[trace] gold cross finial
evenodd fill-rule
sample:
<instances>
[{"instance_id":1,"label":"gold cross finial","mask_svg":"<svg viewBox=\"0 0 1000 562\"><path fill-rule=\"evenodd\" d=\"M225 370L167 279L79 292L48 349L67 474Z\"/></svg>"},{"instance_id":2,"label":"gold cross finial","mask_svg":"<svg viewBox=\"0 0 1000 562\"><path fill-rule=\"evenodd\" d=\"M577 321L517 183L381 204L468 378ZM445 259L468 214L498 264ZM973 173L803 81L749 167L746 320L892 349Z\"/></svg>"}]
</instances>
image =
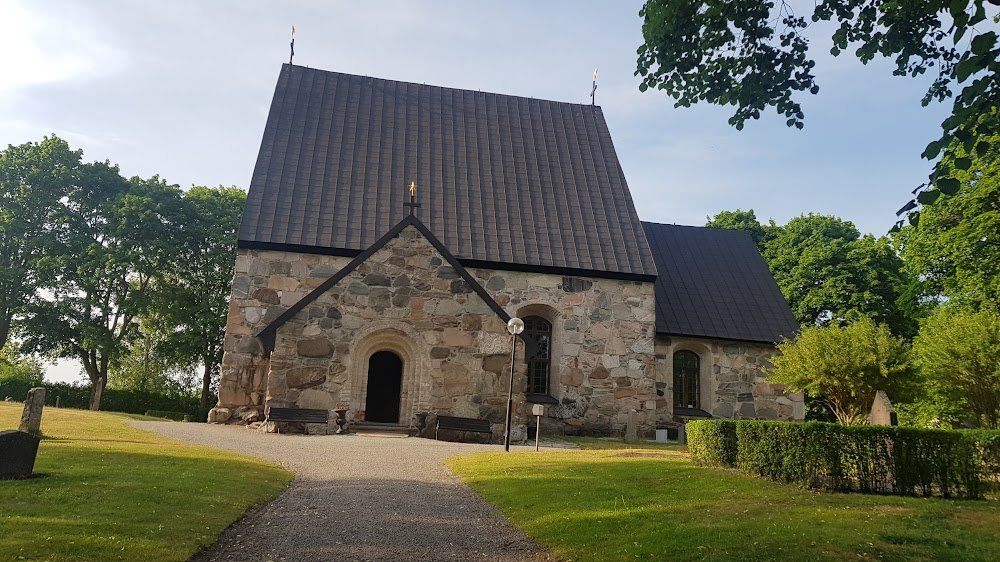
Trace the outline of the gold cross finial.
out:
<instances>
[{"instance_id":1,"label":"gold cross finial","mask_svg":"<svg viewBox=\"0 0 1000 562\"><path fill-rule=\"evenodd\" d=\"M416 191L416 187L415 182L411 182L410 186L409 184L409 189L411 197L415 196Z\"/></svg>"}]
</instances>

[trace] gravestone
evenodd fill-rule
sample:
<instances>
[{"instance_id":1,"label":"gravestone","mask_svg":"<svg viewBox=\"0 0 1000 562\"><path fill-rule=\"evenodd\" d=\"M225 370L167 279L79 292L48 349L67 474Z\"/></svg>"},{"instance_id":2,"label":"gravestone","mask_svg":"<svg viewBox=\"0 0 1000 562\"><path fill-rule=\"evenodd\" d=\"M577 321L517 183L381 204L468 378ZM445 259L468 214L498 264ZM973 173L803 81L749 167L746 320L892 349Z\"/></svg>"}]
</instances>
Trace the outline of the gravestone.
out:
<instances>
[{"instance_id":1,"label":"gravestone","mask_svg":"<svg viewBox=\"0 0 1000 562\"><path fill-rule=\"evenodd\" d=\"M634 443L638 441L637 432L637 413L635 409L629 409L626 428L625 442L630 443Z\"/></svg>"},{"instance_id":2,"label":"gravestone","mask_svg":"<svg viewBox=\"0 0 1000 562\"><path fill-rule=\"evenodd\" d=\"M39 436L21 431L7 430L0 432L0 479L7 479L26 478L31 476L40 440Z\"/></svg>"},{"instance_id":3,"label":"gravestone","mask_svg":"<svg viewBox=\"0 0 1000 562\"><path fill-rule=\"evenodd\" d=\"M873 425L894 426L898 425L897 415L885 391L879 390L876 394L869 417L869 425Z\"/></svg>"},{"instance_id":4,"label":"gravestone","mask_svg":"<svg viewBox=\"0 0 1000 562\"><path fill-rule=\"evenodd\" d=\"M20 431L38 435L40 434L40 426L43 408L44 408L45 388L41 387L37 387L29 390L25 401L19 429Z\"/></svg>"}]
</instances>

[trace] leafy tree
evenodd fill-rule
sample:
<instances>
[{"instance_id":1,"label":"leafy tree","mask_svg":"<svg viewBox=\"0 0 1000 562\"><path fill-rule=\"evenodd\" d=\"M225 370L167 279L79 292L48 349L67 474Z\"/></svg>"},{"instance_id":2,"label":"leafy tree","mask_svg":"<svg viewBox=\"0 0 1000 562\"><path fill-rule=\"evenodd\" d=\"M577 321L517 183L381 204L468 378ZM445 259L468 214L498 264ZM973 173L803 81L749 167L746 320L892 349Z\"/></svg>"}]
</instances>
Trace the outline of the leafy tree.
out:
<instances>
[{"instance_id":1,"label":"leafy tree","mask_svg":"<svg viewBox=\"0 0 1000 562\"><path fill-rule=\"evenodd\" d=\"M170 394L174 395L185 394L191 395L197 386L194 374L187 364L178 364L176 355L163 352L168 349L161 326L154 321L155 316L148 313L139 322L135 337L131 338L125 351L109 371L108 388ZM190 362L190 358L184 358L186 363Z\"/></svg>"},{"instance_id":2,"label":"leafy tree","mask_svg":"<svg viewBox=\"0 0 1000 562\"><path fill-rule=\"evenodd\" d=\"M804 324L823 324L846 321L861 316L868 316L890 325L894 333L912 337L916 332L916 307L912 305L910 295L906 290L915 280L903 271L903 264L888 238L862 237L852 223L830 216L812 214L793 218L785 226L760 225L752 211L719 212L707 226L741 229L760 236L763 256L797 319Z\"/></svg>"},{"instance_id":3,"label":"leafy tree","mask_svg":"<svg viewBox=\"0 0 1000 562\"><path fill-rule=\"evenodd\" d=\"M36 359L21 355L17 350L15 345L7 345L0 352L0 380L13 379L24 381L32 385L38 385L42 384L44 377L42 366Z\"/></svg>"},{"instance_id":4,"label":"leafy tree","mask_svg":"<svg viewBox=\"0 0 1000 562\"><path fill-rule=\"evenodd\" d=\"M773 238L776 228L773 224L769 227L761 224L757 218L753 209L746 211L739 209L735 211L722 211L709 219L705 226L709 227L736 230L743 230L748 232L762 254L767 242Z\"/></svg>"},{"instance_id":5,"label":"leafy tree","mask_svg":"<svg viewBox=\"0 0 1000 562\"><path fill-rule=\"evenodd\" d=\"M942 307L938 312L927 319L914 343L914 354L916 362L923 376L938 393L949 398L955 403L963 405L981 427L995 429L1000 428L1000 315L994 310L971 312L955 307Z\"/></svg>"},{"instance_id":6,"label":"leafy tree","mask_svg":"<svg viewBox=\"0 0 1000 562\"><path fill-rule=\"evenodd\" d=\"M974 309L989 307L1000 311L1000 159L992 150L984 156L967 155L970 165L968 170L956 173L962 185L956 196L943 198L933 206L925 209L917 225L905 227L900 233L902 252L908 268L924 278L929 294L943 296Z\"/></svg>"},{"instance_id":7,"label":"leafy tree","mask_svg":"<svg viewBox=\"0 0 1000 562\"><path fill-rule=\"evenodd\" d=\"M73 185L80 163L81 153L70 149L67 143L57 137L47 137L40 143L26 143L0 151L0 350L7 343L15 319L24 314L26 306L35 299L40 283L38 261L49 252L56 215L62 208L61 200Z\"/></svg>"},{"instance_id":8,"label":"leafy tree","mask_svg":"<svg viewBox=\"0 0 1000 562\"><path fill-rule=\"evenodd\" d=\"M729 122L739 129L770 106L787 119L787 126L803 127L804 113L794 96L802 92L819 93L806 33L810 22L831 21L839 24L833 34L834 56L856 45L854 53L864 64L879 56L894 58L896 76L916 76L935 69L938 75L922 100L924 105L954 96L952 114L942 124L942 137L930 143L922 155L932 160L944 153L929 178L935 192L955 194L959 186L951 171L968 169L968 162L956 156L955 146L962 146L966 152L986 153L1000 130L1000 51L995 30L975 27L989 18L997 22L997 14L987 14L984 0L937 0L921 2L870 0L822 0L815 3L809 19L796 14L786 1L754 0L735 2L724 0L648 0L640 11L644 43L639 48L636 74L641 76L640 90L662 89L674 98L676 107L688 107L700 101L737 107Z\"/></svg>"},{"instance_id":9,"label":"leafy tree","mask_svg":"<svg viewBox=\"0 0 1000 562\"><path fill-rule=\"evenodd\" d=\"M193 187L183 195L191 217L180 233L179 243L182 256L175 267L163 280L158 297L156 312L166 331L160 348L164 356L171 357L175 363L191 365L196 362L202 364L201 406L207 410L212 393L212 383L217 379L222 359L231 284L234 272L234 259L238 228L247 193L235 187L221 187L214 189L203 187Z\"/></svg>"},{"instance_id":10,"label":"leafy tree","mask_svg":"<svg viewBox=\"0 0 1000 562\"><path fill-rule=\"evenodd\" d=\"M885 324L877 324L869 318L862 317L842 327L835 324L827 326L808 326L793 340L787 340L777 345L782 354L771 359L773 367L765 369L769 382L783 384L793 391L805 391L827 405L841 424L861 423L869 412L877 390L884 390L894 399L908 398L913 389L912 369L909 362L907 344L900 338L893 336Z\"/></svg>"},{"instance_id":11,"label":"leafy tree","mask_svg":"<svg viewBox=\"0 0 1000 562\"><path fill-rule=\"evenodd\" d=\"M49 298L31 307L26 343L39 352L60 357L73 357L80 360L92 384L91 409L99 410L101 395L106 387L110 368L120 359L136 329L136 320L150 307L151 280L172 266L178 252L174 237L184 222L179 188L164 184L159 178L123 180L117 168L105 163L95 163L82 166L78 184L70 192L57 236L58 243L53 254L40 261L47 273Z\"/></svg>"}]
</instances>

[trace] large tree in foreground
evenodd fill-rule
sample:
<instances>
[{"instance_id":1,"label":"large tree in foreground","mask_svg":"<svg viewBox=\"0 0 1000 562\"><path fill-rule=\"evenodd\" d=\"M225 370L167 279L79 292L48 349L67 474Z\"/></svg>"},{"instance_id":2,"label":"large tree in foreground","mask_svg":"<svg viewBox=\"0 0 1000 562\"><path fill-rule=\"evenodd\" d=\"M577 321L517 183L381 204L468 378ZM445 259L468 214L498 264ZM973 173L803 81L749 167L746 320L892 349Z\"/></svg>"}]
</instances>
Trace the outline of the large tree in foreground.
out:
<instances>
[{"instance_id":1,"label":"large tree in foreground","mask_svg":"<svg viewBox=\"0 0 1000 562\"><path fill-rule=\"evenodd\" d=\"M777 345L782 354L772 359L773 368L765 369L769 382L783 384L792 391L804 391L817 398L831 410L841 424L861 423L869 411L877 391L885 390L893 400L907 397L912 392L914 382L908 356L908 348L903 340L892 335L887 326L876 323L868 318L861 318L847 325L808 326L793 340L787 340Z\"/></svg>"},{"instance_id":2,"label":"large tree in foreground","mask_svg":"<svg viewBox=\"0 0 1000 562\"><path fill-rule=\"evenodd\" d=\"M922 376L935 392L950 399L954 404L962 404L979 426L994 429L1000 428L1000 315L994 310L985 310L975 313L955 307L943 307L922 325L920 334L914 341L914 355Z\"/></svg>"},{"instance_id":3,"label":"large tree in foreground","mask_svg":"<svg viewBox=\"0 0 1000 562\"><path fill-rule=\"evenodd\" d=\"M954 151L960 146L968 153L986 154L1000 129L1000 54L995 27L999 0L942 0L916 1L884 0L820 0L810 4L811 13L798 14L786 1L758 0L648 0L641 10L643 43L639 48L636 74L641 76L640 90L661 89L674 98L677 107L688 107L697 102L736 106L729 123L739 129L771 106L787 119L787 125L802 128L804 117L797 95L820 92L807 35L812 22L831 21L839 24L833 34L834 56L850 49L864 64L879 56L894 59L896 76L916 76L929 71L937 74L922 103L954 97L952 113L942 124L942 136L928 145L922 156L932 161L944 153L929 177L931 189L920 196L920 202L930 202L938 193L955 194L960 185L951 172L968 169L969 162Z\"/></svg>"}]
</instances>

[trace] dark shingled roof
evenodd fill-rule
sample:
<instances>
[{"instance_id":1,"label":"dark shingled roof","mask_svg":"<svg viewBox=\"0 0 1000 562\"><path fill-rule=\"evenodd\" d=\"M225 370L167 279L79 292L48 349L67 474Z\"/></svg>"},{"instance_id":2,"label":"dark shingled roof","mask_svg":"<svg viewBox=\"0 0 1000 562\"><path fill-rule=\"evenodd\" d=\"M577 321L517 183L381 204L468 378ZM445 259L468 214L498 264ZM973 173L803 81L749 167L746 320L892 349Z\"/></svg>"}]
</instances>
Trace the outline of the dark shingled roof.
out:
<instances>
[{"instance_id":1,"label":"dark shingled roof","mask_svg":"<svg viewBox=\"0 0 1000 562\"><path fill-rule=\"evenodd\" d=\"M783 336L792 337L800 327L748 232L713 228L669 225L642 222L659 274L655 282L657 334L700 336L746 341L779 342Z\"/></svg>"},{"instance_id":2,"label":"dark shingled roof","mask_svg":"<svg viewBox=\"0 0 1000 562\"><path fill-rule=\"evenodd\" d=\"M464 265L651 280L656 271L601 109L597 107L385 80L283 65L268 117L239 235L239 247L279 249L352 256L373 244L404 216L405 185L416 180L420 207L416 214Z\"/></svg>"}]
</instances>

